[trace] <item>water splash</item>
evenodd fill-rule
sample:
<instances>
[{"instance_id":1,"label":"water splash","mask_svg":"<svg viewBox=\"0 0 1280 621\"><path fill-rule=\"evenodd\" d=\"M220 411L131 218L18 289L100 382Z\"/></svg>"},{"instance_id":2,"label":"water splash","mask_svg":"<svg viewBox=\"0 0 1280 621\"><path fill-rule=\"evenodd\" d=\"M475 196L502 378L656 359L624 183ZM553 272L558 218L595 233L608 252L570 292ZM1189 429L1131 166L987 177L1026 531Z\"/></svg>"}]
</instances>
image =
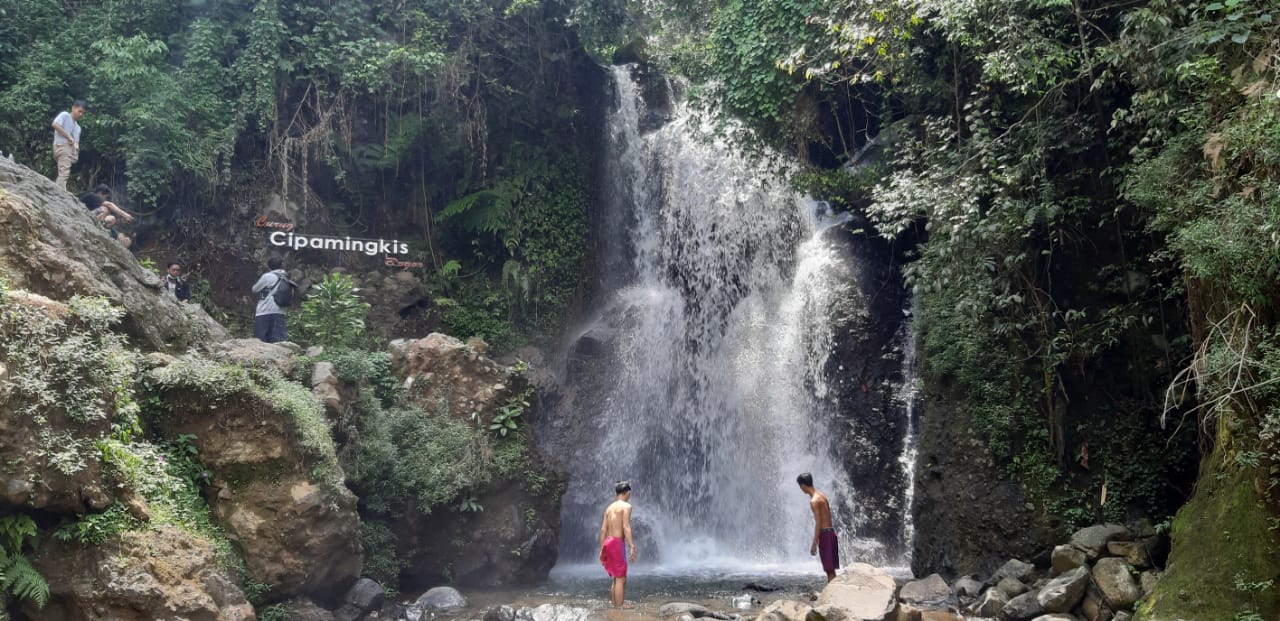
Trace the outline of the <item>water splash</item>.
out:
<instances>
[{"instance_id":1,"label":"water splash","mask_svg":"<svg viewBox=\"0 0 1280 621\"><path fill-rule=\"evenodd\" d=\"M866 514L831 441L839 405L828 367L838 333L831 317L865 314L867 304L848 256L823 233L849 217L793 191L775 173L784 163L744 158L725 140L714 137L690 111L678 107L652 131L645 131L645 98L629 67L614 67L615 106L609 117L601 234L610 243L598 254L600 279L607 292L596 316L579 334L601 334L609 352L591 363L600 399L586 400L594 444L565 460L572 472L563 511L562 560L588 563L594 556L601 509L610 499L613 482L627 478L633 485L634 522L642 557L669 572L710 566L771 568L815 563L808 555L813 519L794 477L807 470L832 502L845 560L871 558L882 545L856 536Z\"/></svg>"}]
</instances>

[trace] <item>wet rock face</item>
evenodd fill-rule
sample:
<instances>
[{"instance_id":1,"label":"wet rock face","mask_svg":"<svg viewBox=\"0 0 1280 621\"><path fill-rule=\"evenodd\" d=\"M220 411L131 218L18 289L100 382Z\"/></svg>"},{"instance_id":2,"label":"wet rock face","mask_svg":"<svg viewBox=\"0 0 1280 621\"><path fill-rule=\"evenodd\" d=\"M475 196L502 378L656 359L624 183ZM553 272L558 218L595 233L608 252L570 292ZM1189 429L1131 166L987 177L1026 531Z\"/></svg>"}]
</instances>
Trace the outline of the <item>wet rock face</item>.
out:
<instances>
[{"instance_id":1,"label":"wet rock face","mask_svg":"<svg viewBox=\"0 0 1280 621\"><path fill-rule=\"evenodd\" d=\"M442 405L448 408L448 415L466 420L473 413L490 413L512 395L509 372L474 347L447 335L434 333L417 340L400 339L390 343L391 361L394 373L405 380L404 385L414 401L428 412L437 412Z\"/></svg>"},{"instance_id":2,"label":"wet rock face","mask_svg":"<svg viewBox=\"0 0 1280 621\"><path fill-rule=\"evenodd\" d=\"M47 621L79 621L93 619L111 619L115 621L149 621L180 618L192 621L249 621L256 618L242 591L226 576L218 565L212 547L206 542L172 527L163 527L153 531L134 531L97 546L84 546L49 538L32 557L32 562L49 583L51 590L50 602L42 609L36 609L26 602L16 618Z\"/></svg>"},{"instance_id":3,"label":"wet rock face","mask_svg":"<svg viewBox=\"0 0 1280 621\"><path fill-rule=\"evenodd\" d=\"M95 222L77 198L55 186L50 180L23 166L5 160L0 162L0 269L12 287L25 289L58 300L69 300L73 295L102 296L126 311L121 327L137 345L154 350L181 350L227 339L227 332L197 305L180 303L163 293L159 276L141 267L136 259Z\"/></svg>"}]
</instances>

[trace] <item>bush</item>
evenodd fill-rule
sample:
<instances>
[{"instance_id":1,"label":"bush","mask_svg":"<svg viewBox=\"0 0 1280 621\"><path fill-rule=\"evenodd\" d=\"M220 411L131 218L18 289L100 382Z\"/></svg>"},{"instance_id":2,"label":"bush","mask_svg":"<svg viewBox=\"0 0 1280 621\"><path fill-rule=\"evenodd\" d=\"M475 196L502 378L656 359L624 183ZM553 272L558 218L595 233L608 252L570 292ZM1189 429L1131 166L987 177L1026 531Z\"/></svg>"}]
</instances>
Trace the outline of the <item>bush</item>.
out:
<instances>
[{"instance_id":1,"label":"bush","mask_svg":"<svg viewBox=\"0 0 1280 621\"><path fill-rule=\"evenodd\" d=\"M350 277L339 273L333 273L326 276L322 282L313 285L307 300L301 305L300 330L304 339L313 344L328 347L352 347L361 345L364 338L365 318L371 305L360 299Z\"/></svg>"}]
</instances>

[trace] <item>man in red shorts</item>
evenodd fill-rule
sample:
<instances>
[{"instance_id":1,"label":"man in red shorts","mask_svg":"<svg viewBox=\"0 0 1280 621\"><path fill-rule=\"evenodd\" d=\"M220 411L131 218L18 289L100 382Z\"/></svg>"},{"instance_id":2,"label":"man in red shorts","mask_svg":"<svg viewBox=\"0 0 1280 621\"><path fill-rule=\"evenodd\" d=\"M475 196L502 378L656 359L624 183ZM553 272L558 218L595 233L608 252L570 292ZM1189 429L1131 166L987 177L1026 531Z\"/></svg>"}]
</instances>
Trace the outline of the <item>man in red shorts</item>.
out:
<instances>
[{"instance_id":1,"label":"man in red shorts","mask_svg":"<svg viewBox=\"0 0 1280 621\"><path fill-rule=\"evenodd\" d=\"M810 551L811 555L820 555L823 568L829 582L834 579L836 570L839 566L838 540L833 526L831 513L828 499L824 494L813 487L813 479L810 473L806 472L797 476L797 481L802 491L810 497L810 505L815 521L815 529Z\"/></svg>"},{"instance_id":2,"label":"man in red shorts","mask_svg":"<svg viewBox=\"0 0 1280 621\"><path fill-rule=\"evenodd\" d=\"M631 522L632 507L629 503L631 488L628 482L623 481L615 484L616 500L606 508L599 536L601 550L599 558L609 576L613 579L610 591L613 607L622 607L623 603L628 562L635 562L636 550L632 535ZM630 553L628 557L625 548L629 548Z\"/></svg>"}]
</instances>

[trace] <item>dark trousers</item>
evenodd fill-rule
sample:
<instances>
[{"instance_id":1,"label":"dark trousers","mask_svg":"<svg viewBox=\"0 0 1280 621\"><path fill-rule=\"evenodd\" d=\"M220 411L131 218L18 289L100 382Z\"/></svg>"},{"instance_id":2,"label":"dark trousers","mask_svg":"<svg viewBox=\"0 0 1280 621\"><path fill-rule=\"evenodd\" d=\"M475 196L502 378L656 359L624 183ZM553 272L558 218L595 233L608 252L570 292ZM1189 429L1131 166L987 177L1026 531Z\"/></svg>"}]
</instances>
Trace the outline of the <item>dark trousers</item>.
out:
<instances>
[{"instance_id":1,"label":"dark trousers","mask_svg":"<svg viewBox=\"0 0 1280 621\"><path fill-rule=\"evenodd\" d=\"M265 343L273 343L287 341L286 323L284 314L268 314L255 316L254 332L254 336Z\"/></svg>"}]
</instances>

